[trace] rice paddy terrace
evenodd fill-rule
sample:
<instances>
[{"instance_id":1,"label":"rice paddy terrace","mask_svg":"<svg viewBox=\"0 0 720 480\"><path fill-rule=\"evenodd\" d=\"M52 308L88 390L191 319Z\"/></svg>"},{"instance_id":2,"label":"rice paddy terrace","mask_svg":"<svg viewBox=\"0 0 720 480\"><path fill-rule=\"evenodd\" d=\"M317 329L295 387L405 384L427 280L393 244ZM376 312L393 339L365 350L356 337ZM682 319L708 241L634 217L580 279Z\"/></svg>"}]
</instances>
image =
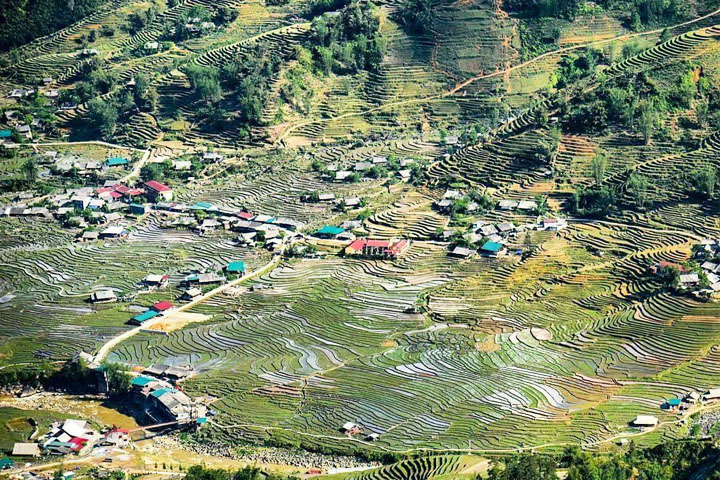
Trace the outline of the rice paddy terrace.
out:
<instances>
[{"instance_id":1,"label":"rice paddy terrace","mask_svg":"<svg viewBox=\"0 0 720 480\"><path fill-rule=\"evenodd\" d=\"M187 310L207 319L161 335L144 331L114 346L107 359L129 365L192 365L198 374L183 384L189 393L212 396L215 415L202 435L229 442L246 441L373 451L454 453L408 461L343 478L365 479L430 478L472 470L471 460L456 453L508 452L523 449L558 450L571 443L598 449L624 436L649 445L688 433L676 414L659 408L666 400L720 385L720 304L676 292L648 271L660 262L686 263L702 238L720 238L718 202L687 194L679 179L700 168L720 168L720 141L712 122L701 122L695 98L660 121L650 142L631 124L581 132L558 120L557 150L550 161L538 161L539 153L557 134L552 121L609 82L640 78L655 86L690 70L693 85L720 81L720 14L700 8L692 18L635 32L613 11L560 21L556 45L528 60L521 20L494 2L433 2L433 24L422 32L404 28L399 19L402 2L380 2L380 28L387 45L379 69L347 75L310 75L305 81L315 90L302 111L279 100L288 71L298 64L292 53L313 33L306 3L293 1L280 6L253 0L155 2L156 16L132 34L124 28L128 14L147 8L149 2L114 0L84 20L3 55L2 92L29 85L35 77L52 77L51 88L73 90L88 59L78 53L79 39L106 25L116 31L93 46L118 82L102 98L120 98L126 83L144 73L159 95L154 111L134 112L114 142L147 148L149 162L198 155L211 147L232 160L204 167L190 179L170 181L178 203L208 202L227 210L241 210L302 221L305 240L326 255L278 258L277 265L237 289L210 297ZM188 272L215 269L242 259L252 271L275 259L266 249L238 245L236 234L221 229L207 234L168 226L165 214L155 210L133 222L127 239L76 243L77 231L63 227L55 218L0 217L0 362L5 365L67 359L80 350L92 352L128 328L126 321L138 307L182 296L181 282ZM258 47L283 60L268 87L274 95L262 112L263 123L241 137L236 128L212 128L199 114L186 66L221 68L250 56ZM511 254L503 258L454 258L442 230L469 231L474 222L537 225L537 213L491 207L475 214L451 215L435 207L448 188L482 193L494 203L546 197L550 215L568 217L568 228L557 232L530 229L506 240ZM411 239L410 248L396 260L338 256L347 242L308 239L318 228L358 219L357 237ZM20 170L25 152L79 148L72 141L90 112L83 102L55 113L57 127L44 132L35 146L23 145L18 156L0 160L2 178ZM239 13L231 23L151 54L139 53L146 44L165 39L164 23L222 5ZM375 157L413 160L422 178L404 182L374 174L344 183L334 175ZM618 206L600 218L571 213L575 186L593 187L597 182L617 192ZM567 85L558 84L558 72L590 48L605 49L597 69ZM636 193L628 184L631 174L648 179L650 200L644 208L627 207ZM336 199L363 198L363 207L351 208L305 200L308 192L333 193ZM169 288L141 294L137 284L149 273L169 274ZM87 304L90 293L111 288L123 301L105 305ZM640 413L659 417L659 427L642 432L627 426ZM601 150L607 163L600 183L595 178L593 158ZM348 421L362 426L363 435L347 435L338 429ZM132 182L139 172L128 170L124 179Z\"/></svg>"}]
</instances>

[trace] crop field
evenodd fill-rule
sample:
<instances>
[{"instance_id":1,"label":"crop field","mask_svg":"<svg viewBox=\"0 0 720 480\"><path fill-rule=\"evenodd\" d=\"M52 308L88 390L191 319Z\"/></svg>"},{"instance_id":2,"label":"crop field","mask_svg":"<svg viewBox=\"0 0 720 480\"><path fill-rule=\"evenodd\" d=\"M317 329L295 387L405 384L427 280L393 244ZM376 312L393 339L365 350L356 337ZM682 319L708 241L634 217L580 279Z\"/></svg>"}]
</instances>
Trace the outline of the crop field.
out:
<instances>
[{"instance_id":1,"label":"crop field","mask_svg":"<svg viewBox=\"0 0 720 480\"><path fill-rule=\"evenodd\" d=\"M404 1L378 1L377 22L384 50L378 66L350 72L323 72L314 49L317 21L306 1L210 0L153 1L113 0L79 22L0 55L0 112L18 121L32 106L8 98L11 91L52 76L48 86L66 93L88 89L87 70L96 66L114 81L92 98L56 108L45 119L53 125L31 140L1 151L0 282L0 367L65 361L80 351L94 353L111 341L107 360L133 367L161 364L193 367L197 374L182 384L191 395L211 397L214 415L199 436L229 443L244 441L337 450L433 454L376 469L330 477L356 480L431 479L475 474L480 467L462 453L492 454L526 450L558 452L571 443L599 450L626 438L647 446L689 433L681 415L660 406L670 399L720 386L720 302L677 289L651 270L666 262L697 270L695 250L703 239L720 239L720 135L711 97L720 79L720 14L699 7L692 18L632 29L623 11L594 11L543 23L555 40L527 36L528 20L493 1L433 1L430 26L412 29L403 23ZM147 197L148 212L116 216L127 237L78 242L82 232L52 207L46 216L13 215L10 206L46 206L50 196L63 190L125 183L142 187L149 178L171 185L174 203L189 206L181 216ZM242 260L253 275L184 309L186 323L162 333L142 331L114 345L111 339L131 329L126 323L136 313L163 299L181 304L188 273L216 271ZM230 225L242 212L302 222L298 232L283 230L277 250L242 243ZM38 184L21 191L30 160L47 152L104 163L109 157L127 156L128 168L61 174L49 164L39 165ZM268 59L249 85L198 100L197 71L216 76L254 66L255 55ZM128 108L111 135L92 133L97 98L114 106L138 101L130 87L138 80L156 95L145 106ZM366 258L343 253L353 239L410 240L410 247L396 258ZM492 234L468 240L483 227L504 224L513 231L502 238L506 256L476 255ZM194 25L192 15L220 16L229 10L238 16L180 41L168 31ZM650 106L674 104L656 118L649 114L621 123L597 92L607 93L634 114ZM256 123L243 120L239 97L256 86L268 96L255 106ZM148 292L139 285L148 274L168 274L168 287ZM581 202L607 190L613 207L593 211ZM211 230L170 225L177 218L197 223L217 219L228 224ZM658 417L658 426L644 431L629 424L638 414ZM352 223L342 238L318 238L317 230ZM90 294L111 289L120 301L93 305ZM5 429L17 438L25 426L8 412ZM131 30L129 16L153 7L153 15ZM565 219L568 228L545 228L544 220ZM295 243L314 247L310 254L287 252ZM360 425L361 435L341 431L347 421ZM338 18L345 7L338 3L323 19ZM203 162L208 152L225 156L218 163ZM710 188L699 174L714 171ZM188 163L188 172L174 166L179 158ZM473 255L455 253L472 244ZM608 126L591 123L602 115Z\"/></svg>"}]
</instances>

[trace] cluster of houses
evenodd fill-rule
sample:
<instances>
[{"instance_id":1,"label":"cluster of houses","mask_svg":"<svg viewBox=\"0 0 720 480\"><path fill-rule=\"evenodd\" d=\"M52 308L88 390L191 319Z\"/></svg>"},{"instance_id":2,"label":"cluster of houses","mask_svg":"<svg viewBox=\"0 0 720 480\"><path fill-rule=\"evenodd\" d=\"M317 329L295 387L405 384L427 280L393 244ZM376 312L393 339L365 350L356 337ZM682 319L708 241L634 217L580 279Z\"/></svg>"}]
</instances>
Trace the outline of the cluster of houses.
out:
<instances>
[{"instance_id":1,"label":"cluster of houses","mask_svg":"<svg viewBox=\"0 0 720 480\"><path fill-rule=\"evenodd\" d=\"M694 391L689 392L681 397L676 397L668 399L661 407L674 413L682 413L688 411L691 407L700 403L711 403L720 402L720 388L713 388L706 391L702 394L698 392ZM630 423L632 426L644 429L653 428L659 424L658 418L651 415L638 415Z\"/></svg>"},{"instance_id":2,"label":"cluster of houses","mask_svg":"<svg viewBox=\"0 0 720 480\"><path fill-rule=\"evenodd\" d=\"M567 222L564 218L540 218L536 224L521 225L517 226L508 221L495 223L480 221L473 223L469 231L463 235L463 245L457 245L449 252L450 256L461 258L472 258L477 254L489 258L500 258L506 256L509 252L507 244L520 233L528 230L549 231L560 231L567 228ZM446 229L441 232L440 236L442 240L451 241L460 234L452 229ZM521 254L523 250L519 249L515 252Z\"/></svg>"},{"instance_id":3,"label":"cluster of houses","mask_svg":"<svg viewBox=\"0 0 720 480\"><path fill-rule=\"evenodd\" d=\"M189 32L195 34L202 34L213 30L217 27L213 22L207 21L203 21L200 17L189 18L184 27Z\"/></svg>"},{"instance_id":4,"label":"cluster of houses","mask_svg":"<svg viewBox=\"0 0 720 480\"><path fill-rule=\"evenodd\" d=\"M347 435L351 437L363 434L363 430L361 426L354 422L345 422L340 428L339 430ZM376 433L370 433L365 436L365 441L376 441L379 439L380 435Z\"/></svg>"},{"instance_id":5,"label":"cluster of houses","mask_svg":"<svg viewBox=\"0 0 720 480\"><path fill-rule=\"evenodd\" d=\"M700 290L700 295L715 299L720 298L720 239L703 239L696 248L695 256L700 264L700 269L707 280L707 288Z\"/></svg>"},{"instance_id":6,"label":"cluster of houses","mask_svg":"<svg viewBox=\"0 0 720 480\"><path fill-rule=\"evenodd\" d=\"M51 455L64 455L73 454L84 455L97 445L103 443L107 435L102 435L91 426L86 420L68 419L61 422L57 422L52 425L49 432L39 438L37 443L14 443L12 455L19 457L36 457L42 454Z\"/></svg>"},{"instance_id":7,"label":"cluster of houses","mask_svg":"<svg viewBox=\"0 0 720 480\"><path fill-rule=\"evenodd\" d=\"M213 272L192 273L183 278L182 285L186 288L180 297L181 300L192 301L201 296L203 287L225 283L227 279L226 275L240 276L246 274L246 267L243 261L231 261L223 269L224 274ZM151 307L138 312L128 320L128 324L138 326L144 326L151 320L169 313L175 307L171 301L165 300L154 303ZM149 274L139 283L149 291L164 288L169 284L169 276L162 274ZM114 290L105 288L94 292L90 295L89 302L99 304L116 302L118 298Z\"/></svg>"},{"instance_id":8,"label":"cluster of houses","mask_svg":"<svg viewBox=\"0 0 720 480\"><path fill-rule=\"evenodd\" d=\"M207 410L204 404L195 401L182 391L181 387L166 380L147 375L140 375L131 380L132 391L146 406L145 413L158 424L165 422L174 422L187 423L191 422L204 423L206 418ZM167 377L167 368L161 374Z\"/></svg>"},{"instance_id":9,"label":"cluster of houses","mask_svg":"<svg viewBox=\"0 0 720 480\"><path fill-rule=\"evenodd\" d=\"M128 323L132 325L141 326L147 322L147 321L164 314L173 308L173 304L169 301L162 301L154 303L151 307L140 313L132 317L128 322Z\"/></svg>"},{"instance_id":10,"label":"cluster of houses","mask_svg":"<svg viewBox=\"0 0 720 480\"><path fill-rule=\"evenodd\" d=\"M13 143L13 134L20 138L24 138L31 141L33 137L33 132L39 132L45 128L45 122L39 118L34 118L27 124L24 117L14 110L7 110L3 112L4 121L3 123L7 128L0 130L0 144L6 148L16 148L20 145ZM26 92L33 92L33 90L16 89L11 94L23 95Z\"/></svg>"},{"instance_id":11,"label":"cluster of houses","mask_svg":"<svg viewBox=\"0 0 720 480\"><path fill-rule=\"evenodd\" d=\"M78 239L82 241L115 238L121 238L127 235L127 229L121 225L112 225L120 222L125 214L134 215L143 215L149 212L150 208L144 201L156 202L160 199L172 199L172 189L158 182L152 181L147 182L141 187L132 187L109 180L104 186L98 188L86 187L65 190L65 192L42 198L42 207L35 206L38 202L33 194L21 194L11 206L0 207L0 216L30 216L47 217L54 216L69 226L85 229L91 226L107 226L103 230L92 229L83 233Z\"/></svg>"},{"instance_id":12,"label":"cluster of houses","mask_svg":"<svg viewBox=\"0 0 720 480\"><path fill-rule=\"evenodd\" d=\"M679 291L690 292L696 297L702 299L720 299L720 239L705 239L695 246L693 260L696 265L690 264L685 265L674 262L664 261L657 262L650 267L650 273L656 275L666 274L670 270L678 273L675 286Z\"/></svg>"},{"instance_id":13,"label":"cluster of houses","mask_svg":"<svg viewBox=\"0 0 720 480\"><path fill-rule=\"evenodd\" d=\"M375 155L370 157L366 160L349 165L344 168L334 165L328 166L327 170L334 181L341 182L345 182L365 176L371 173L374 168L380 167L395 171L395 173L401 181L409 181L412 176L412 170L410 167L415 161L409 158L402 158L396 163L391 164L386 156Z\"/></svg>"}]
</instances>

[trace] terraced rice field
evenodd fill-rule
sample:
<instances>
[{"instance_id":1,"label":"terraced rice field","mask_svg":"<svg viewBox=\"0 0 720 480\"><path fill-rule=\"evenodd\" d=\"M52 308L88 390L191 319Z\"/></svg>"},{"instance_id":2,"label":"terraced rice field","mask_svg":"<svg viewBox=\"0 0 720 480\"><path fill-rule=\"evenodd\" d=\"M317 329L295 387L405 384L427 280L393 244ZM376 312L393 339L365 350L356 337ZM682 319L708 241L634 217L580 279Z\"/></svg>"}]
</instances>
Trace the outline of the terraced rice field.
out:
<instances>
[{"instance_id":1,"label":"terraced rice field","mask_svg":"<svg viewBox=\"0 0 720 480\"><path fill-rule=\"evenodd\" d=\"M602 220L572 218L562 232L535 231L539 215L498 209L453 218L433 207L449 187L486 193L490 200L523 200L546 194L552 209L564 215L575 185L593 185L591 159L599 148L609 157L604 182L626 200L625 184L631 170L664 187L700 165L720 168L720 136L706 128L695 129L702 139L695 147L682 145L669 134L646 144L629 128L609 128L596 134L564 132L552 162L539 161L538 153L551 136L547 127L537 127L537 112L555 115L563 98L591 89L597 77L620 78L688 62L701 62L709 78L717 78L720 31L714 19L671 29L670 39L659 41L660 31L613 40L618 18L575 20L576 35L560 34L559 51L522 63L517 21L493 4L440 1L432 29L422 34L409 33L396 22L397 2L382 2L381 28L389 44L378 71L321 77L307 113L272 124L281 107L271 101L252 139L242 138L237 128L206 129L194 118L197 108L183 63L218 68L243 59L257 45L288 61L311 32L302 4L272 6L258 2L186 0L164 10L132 36L122 29L100 46L108 68L122 84L145 72L159 93L154 113L134 112L114 142L140 144L196 155L210 146L228 155L225 163L205 166L194 180L171 180L176 201L285 217L304 223L303 235L361 217L355 235L377 239L407 238L412 246L396 261L337 256L340 242L322 244L318 258L277 258L263 248L239 247L235 233L221 230L202 236L189 230L166 228L160 211L131 222L128 239L75 243L78 230L63 229L55 219L0 217L0 365L32 363L48 353L51 360L66 360L79 350L93 351L128 328L125 323L139 307L181 296L180 282L190 271L215 270L241 258L251 271L276 259L277 267L188 309L208 319L161 335L143 332L115 346L108 359L130 365L193 365L198 375L184 384L190 393L217 398L207 436L230 442L245 440L396 452L432 451L436 455L341 477L360 480L422 478L459 474L474 466L457 452L505 452L523 449L558 451L570 443L596 448L636 432L627 425L637 414L657 415L662 425L635 440L648 444L684 434L675 415L658 407L669 398L717 386L720 367L720 304L673 293L647 272L657 261L685 262L701 237L720 237L718 205L695 202L683 190L670 188L663 200L644 211L618 209ZM54 76L54 86L69 88L86 60L77 56L75 37L99 24L119 25L137 2L119 0L88 18L20 49L6 67L4 88L38 73ZM241 16L223 30L190 40L161 53L134 58L125 53L162 37L162 23L215 3L239 10ZM529 227L508 239L508 257L459 259L448 256L449 242L438 240L445 229L464 230L478 220ZM549 84L561 61L587 42L619 48L638 37L647 48L602 68L564 91ZM331 182L329 172L350 168L375 156L416 160L428 178L418 184L367 176L354 183ZM300 201L307 192L333 193L338 199L360 197L367 207L347 211L331 203ZM169 288L141 294L137 283L149 273L169 274ZM447 135L460 136L470 126L481 126L486 137L451 148ZM85 120L87 104L56 114L63 129ZM111 288L123 302L91 306L89 294ZM339 429L346 421L360 424L363 434L351 436ZM1 162L0 174L18 170L19 160ZM694 121L691 114L673 113L672 124Z\"/></svg>"}]
</instances>

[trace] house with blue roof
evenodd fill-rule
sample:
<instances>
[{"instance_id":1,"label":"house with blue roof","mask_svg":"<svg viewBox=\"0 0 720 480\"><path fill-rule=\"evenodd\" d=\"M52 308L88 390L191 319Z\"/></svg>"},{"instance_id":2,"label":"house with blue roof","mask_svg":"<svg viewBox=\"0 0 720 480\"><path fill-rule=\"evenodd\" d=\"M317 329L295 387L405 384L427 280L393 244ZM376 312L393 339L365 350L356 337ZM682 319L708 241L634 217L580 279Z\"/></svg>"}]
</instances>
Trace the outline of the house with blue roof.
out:
<instances>
[{"instance_id":1,"label":"house with blue roof","mask_svg":"<svg viewBox=\"0 0 720 480\"><path fill-rule=\"evenodd\" d=\"M13 131L5 129L7 130L0 130L0 138L11 138L12 134L12 132Z\"/></svg>"},{"instance_id":2,"label":"house with blue roof","mask_svg":"<svg viewBox=\"0 0 720 480\"><path fill-rule=\"evenodd\" d=\"M153 378L144 376L139 376L134 378L130 381L132 386L137 386L142 387L146 386L152 382L157 381Z\"/></svg>"},{"instance_id":3,"label":"house with blue roof","mask_svg":"<svg viewBox=\"0 0 720 480\"><path fill-rule=\"evenodd\" d=\"M496 242L488 241L479 249L482 256L493 258L499 258L506 255L507 251L506 247L502 244Z\"/></svg>"},{"instance_id":4,"label":"house with blue roof","mask_svg":"<svg viewBox=\"0 0 720 480\"><path fill-rule=\"evenodd\" d=\"M154 310L150 309L146 311L131 318L129 322L130 324L135 325L141 326L142 325L149 320L153 318L160 313Z\"/></svg>"},{"instance_id":5,"label":"house with blue roof","mask_svg":"<svg viewBox=\"0 0 720 480\"><path fill-rule=\"evenodd\" d=\"M197 202L191 206L190 205L190 209L195 210L202 210L207 211L212 210L216 210L216 208L212 203L204 201L199 201L201 202Z\"/></svg>"},{"instance_id":6,"label":"house with blue roof","mask_svg":"<svg viewBox=\"0 0 720 480\"><path fill-rule=\"evenodd\" d=\"M322 227L322 228L315 232L314 236L321 238L334 238L341 234L345 231L344 229L336 226L327 225Z\"/></svg>"},{"instance_id":7,"label":"house with blue roof","mask_svg":"<svg viewBox=\"0 0 720 480\"><path fill-rule=\"evenodd\" d=\"M246 270L246 268L244 262L240 261L233 261L228 264L225 268L226 272L229 273L235 273L244 274Z\"/></svg>"},{"instance_id":8,"label":"house with blue roof","mask_svg":"<svg viewBox=\"0 0 720 480\"><path fill-rule=\"evenodd\" d=\"M123 167L127 166L129 162L128 159L121 157L111 157L107 159L106 163L108 167Z\"/></svg>"}]
</instances>

